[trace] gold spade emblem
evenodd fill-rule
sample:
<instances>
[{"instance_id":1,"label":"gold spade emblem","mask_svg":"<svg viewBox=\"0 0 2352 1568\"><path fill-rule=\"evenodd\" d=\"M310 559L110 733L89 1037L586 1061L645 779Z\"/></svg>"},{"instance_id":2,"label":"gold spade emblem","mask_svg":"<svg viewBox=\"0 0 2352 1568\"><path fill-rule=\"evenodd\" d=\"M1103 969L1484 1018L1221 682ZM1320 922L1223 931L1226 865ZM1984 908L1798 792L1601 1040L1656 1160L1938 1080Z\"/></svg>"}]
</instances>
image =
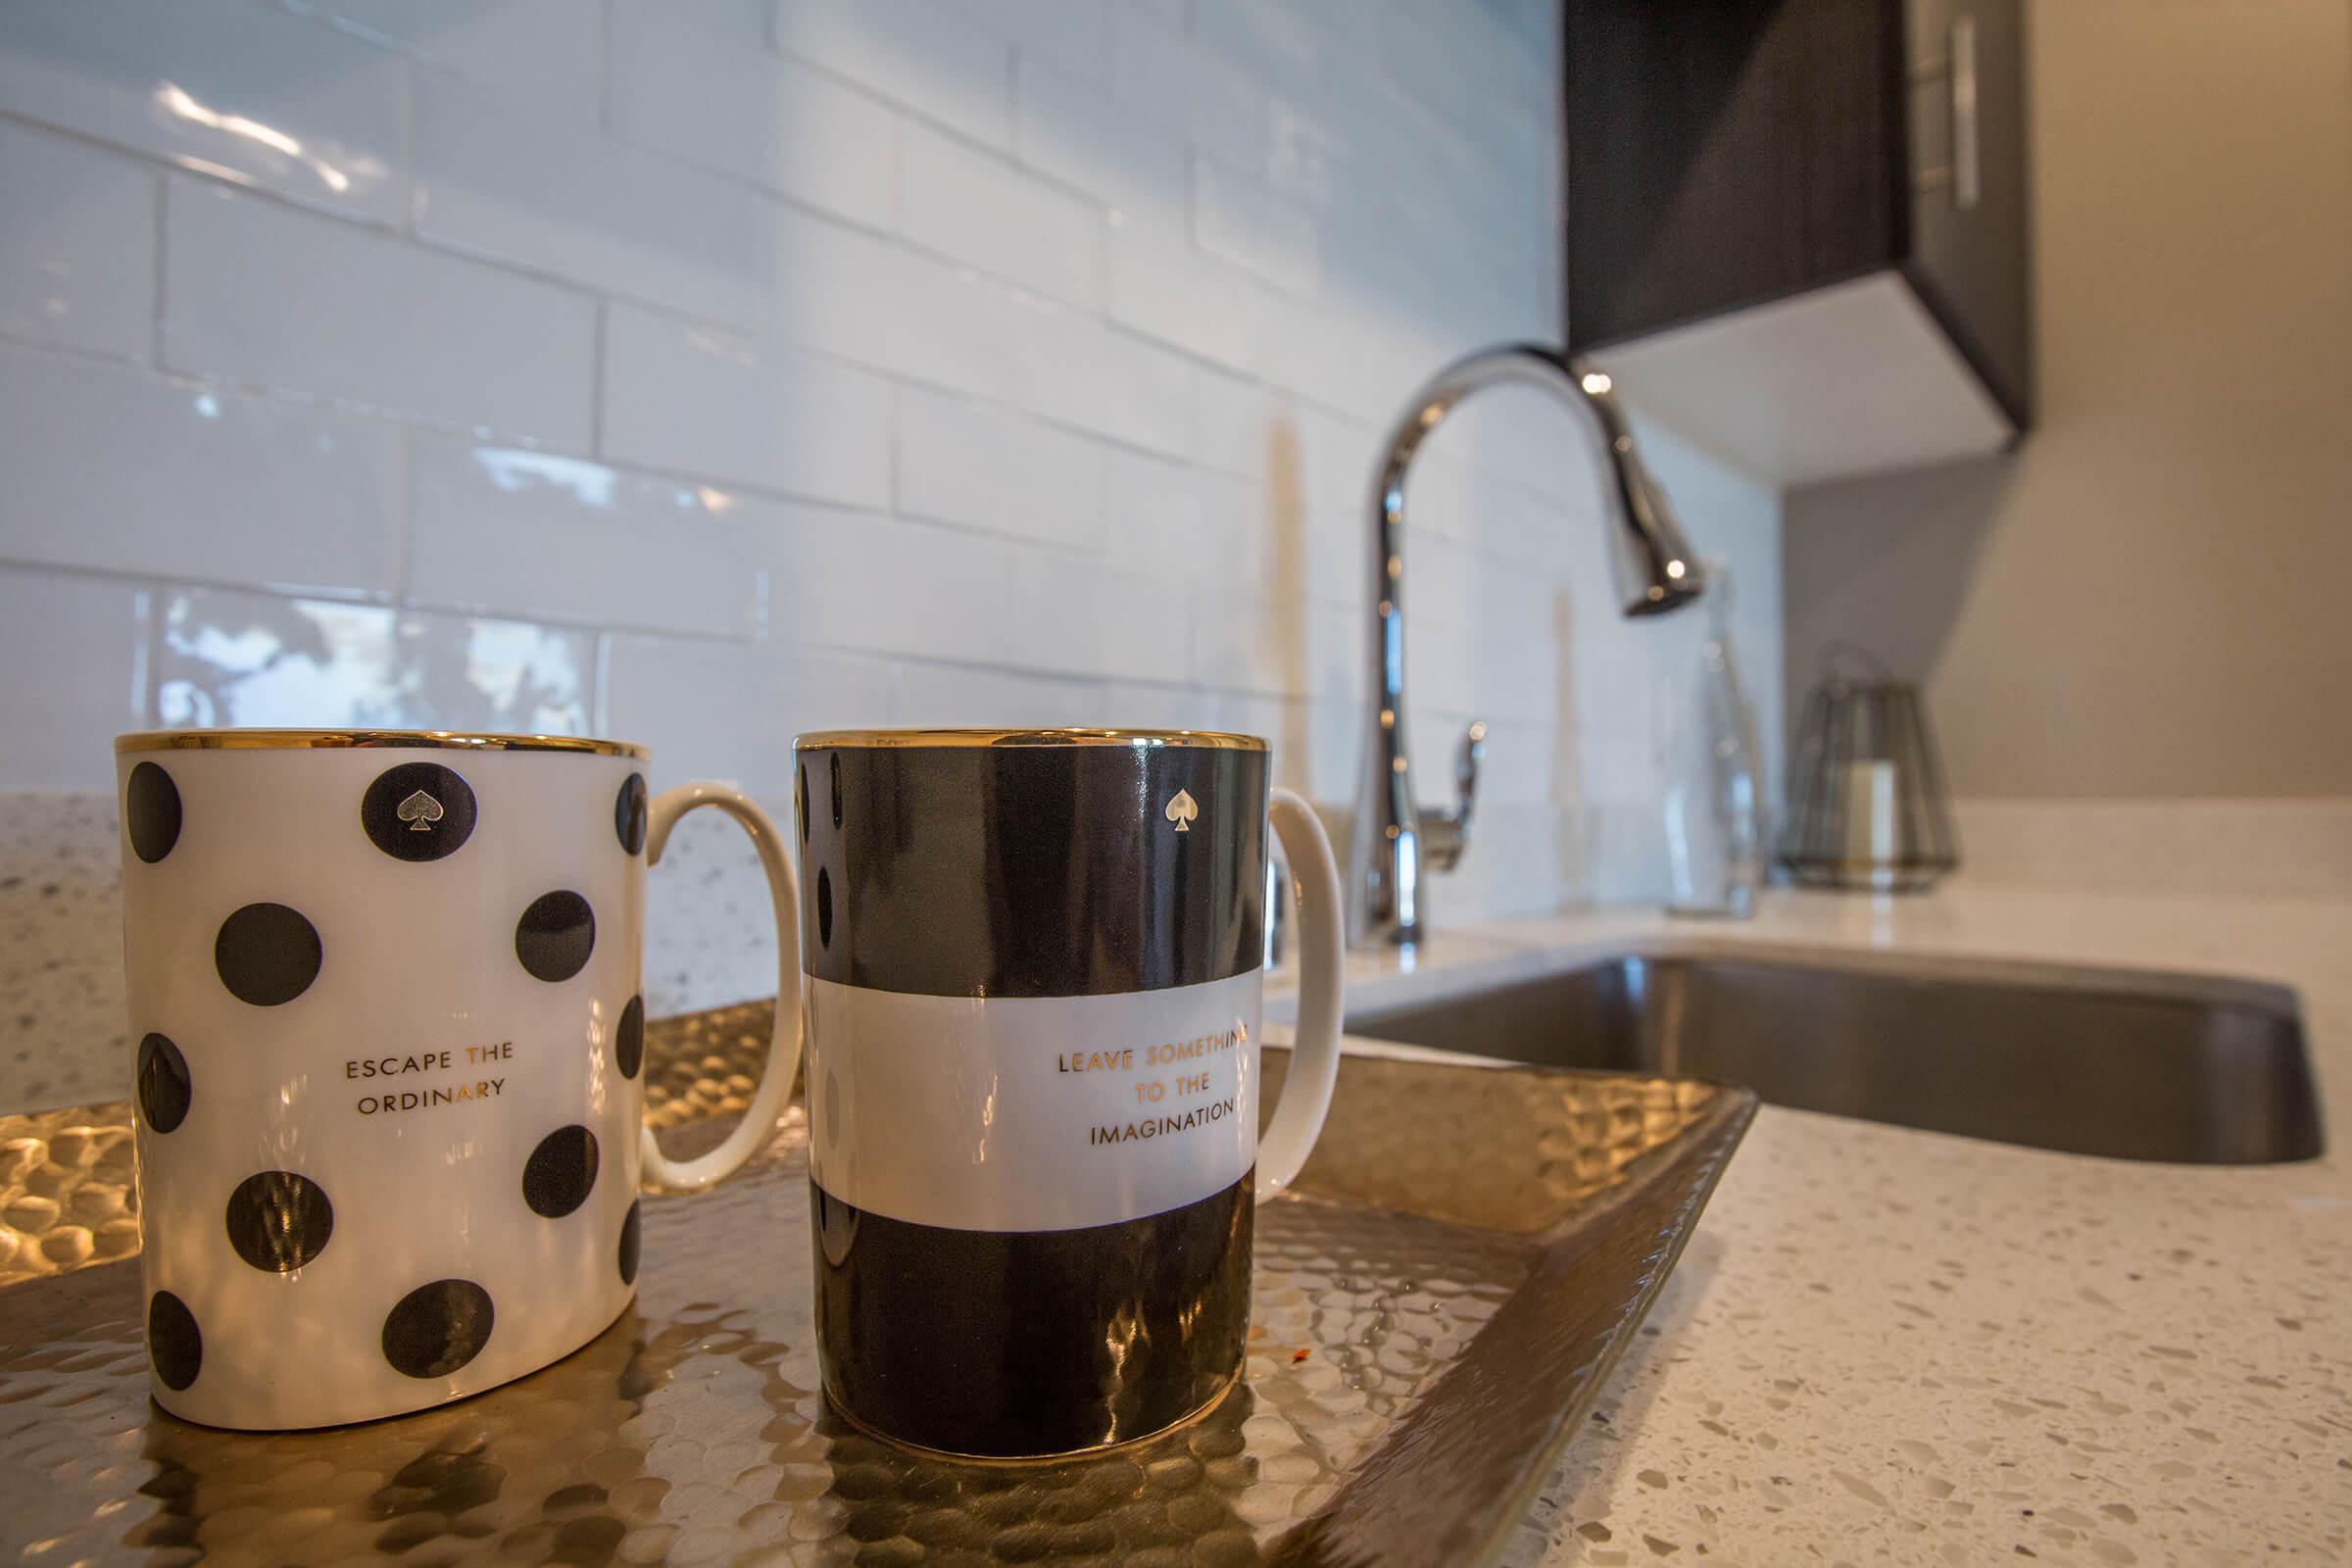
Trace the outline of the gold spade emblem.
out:
<instances>
[{"instance_id":1,"label":"gold spade emblem","mask_svg":"<svg viewBox=\"0 0 2352 1568\"><path fill-rule=\"evenodd\" d=\"M437 799L423 790L417 790L400 802L395 810L396 818L410 824L410 832L428 832L432 824L442 820L446 810Z\"/></svg>"},{"instance_id":2,"label":"gold spade emblem","mask_svg":"<svg viewBox=\"0 0 2352 1568\"><path fill-rule=\"evenodd\" d=\"M1165 817L1175 824L1176 831L1180 833L1188 832L1190 823L1199 816L1199 807L1189 793L1180 789L1163 809Z\"/></svg>"}]
</instances>

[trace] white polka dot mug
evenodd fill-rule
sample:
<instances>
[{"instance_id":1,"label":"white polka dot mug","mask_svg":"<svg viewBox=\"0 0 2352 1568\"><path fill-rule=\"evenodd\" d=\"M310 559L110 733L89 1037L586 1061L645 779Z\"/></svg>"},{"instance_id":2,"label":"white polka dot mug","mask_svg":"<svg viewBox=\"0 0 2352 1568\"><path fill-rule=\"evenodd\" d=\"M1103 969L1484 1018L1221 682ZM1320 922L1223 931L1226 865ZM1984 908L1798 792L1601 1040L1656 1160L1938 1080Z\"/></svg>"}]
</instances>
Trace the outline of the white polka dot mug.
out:
<instances>
[{"instance_id":1,"label":"white polka dot mug","mask_svg":"<svg viewBox=\"0 0 2352 1568\"><path fill-rule=\"evenodd\" d=\"M797 896L783 837L760 808L730 788L697 783L647 799L644 749L601 740L406 732L222 730L128 735L116 741L123 828L124 947L135 1085L143 1278L155 1398L173 1415L220 1427L278 1431L381 1418L466 1396L537 1370L585 1345L621 1315L635 1289L640 1174L668 1187L703 1188L739 1166L771 1132L799 1063ZM668 1160L642 1124L644 876L681 815L712 805L744 825L766 867L779 927L779 1003L766 1069L748 1114L727 1141L695 1161Z\"/></svg>"}]
</instances>

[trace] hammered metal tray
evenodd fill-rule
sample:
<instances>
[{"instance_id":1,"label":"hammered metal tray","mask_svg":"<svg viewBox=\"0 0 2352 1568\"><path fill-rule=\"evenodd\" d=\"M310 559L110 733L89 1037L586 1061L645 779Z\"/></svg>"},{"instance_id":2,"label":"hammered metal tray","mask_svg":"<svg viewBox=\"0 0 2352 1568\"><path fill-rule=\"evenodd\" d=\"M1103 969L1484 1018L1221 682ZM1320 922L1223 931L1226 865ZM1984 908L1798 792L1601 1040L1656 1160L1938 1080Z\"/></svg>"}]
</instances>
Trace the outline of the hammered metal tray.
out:
<instances>
[{"instance_id":1,"label":"hammered metal tray","mask_svg":"<svg viewBox=\"0 0 2352 1568\"><path fill-rule=\"evenodd\" d=\"M553 1368L459 1404L361 1427L257 1438L181 1424L150 1403L141 1336L128 1105L0 1118L0 1556L9 1561L323 1564L391 1556L409 1564L991 1562L1435 1564L1491 1560L1588 1409L1667 1275L1754 1109L1754 1096L1703 1082L1348 1057L1328 1126L1294 1194L1259 1209L1250 1361L1234 1392L1193 1426L1095 1459L1041 1464L962 1463L908 1454L848 1429L825 1408L811 1347L805 1124L797 1107L756 1164L710 1195L648 1200L638 1300L604 1336ZM746 1102L769 1011L753 1004L651 1027L649 1092L666 1144L709 1144ZM1267 1051L1265 1101L1273 1101L1287 1054Z\"/></svg>"}]
</instances>

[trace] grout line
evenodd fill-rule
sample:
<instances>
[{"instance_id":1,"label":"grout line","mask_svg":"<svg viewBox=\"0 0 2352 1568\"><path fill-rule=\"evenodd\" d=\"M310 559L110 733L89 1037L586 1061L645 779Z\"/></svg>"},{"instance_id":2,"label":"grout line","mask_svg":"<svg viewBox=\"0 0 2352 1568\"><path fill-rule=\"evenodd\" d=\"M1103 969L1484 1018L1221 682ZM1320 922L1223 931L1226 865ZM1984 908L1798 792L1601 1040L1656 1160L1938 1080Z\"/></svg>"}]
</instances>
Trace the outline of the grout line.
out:
<instances>
[{"instance_id":1,"label":"grout line","mask_svg":"<svg viewBox=\"0 0 2352 1568\"><path fill-rule=\"evenodd\" d=\"M605 137L617 141L613 109L616 20L613 0L601 0L597 33L597 126Z\"/></svg>"},{"instance_id":2,"label":"grout line","mask_svg":"<svg viewBox=\"0 0 2352 1568\"><path fill-rule=\"evenodd\" d=\"M610 682L611 661L613 632L601 630L596 634L591 663L592 693L589 704L590 730L594 735L607 736L611 735L610 714Z\"/></svg>"},{"instance_id":3,"label":"grout line","mask_svg":"<svg viewBox=\"0 0 2352 1568\"><path fill-rule=\"evenodd\" d=\"M170 178L159 172L155 176L154 207L155 227L150 330L150 366L160 371L167 364L166 348L168 337L168 259L170 201Z\"/></svg>"},{"instance_id":4,"label":"grout line","mask_svg":"<svg viewBox=\"0 0 2352 1568\"><path fill-rule=\"evenodd\" d=\"M398 73L400 126L400 170L402 180L399 216L395 225L402 239L416 243L425 202L416 167L423 95L420 78L423 68L419 62L410 58Z\"/></svg>"},{"instance_id":5,"label":"grout line","mask_svg":"<svg viewBox=\"0 0 2352 1568\"><path fill-rule=\"evenodd\" d=\"M905 517L909 515L906 508L904 479L905 458L905 428L904 406L909 390L906 385L893 382L886 409L886 485L887 509L894 516Z\"/></svg>"},{"instance_id":6,"label":"grout line","mask_svg":"<svg viewBox=\"0 0 2352 1568\"><path fill-rule=\"evenodd\" d=\"M413 426L398 425L394 439L397 456L391 527L392 604L405 608L412 603L414 552L415 472L416 452L416 433Z\"/></svg>"},{"instance_id":7,"label":"grout line","mask_svg":"<svg viewBox=\"0 0 2352 1568\"><path fill-rule=\"evenodd\" d=\"M601 461L606 450L605 413L607 403L608 350L612 302L600 299L595 306L592 321L592 355L590 374L588 454Z\"/></svg>"},{"instance_id":8,"label":"grout line","mask_svg":"<svg viewBox=\"0 0 2352 1568\"><path fill-rule=\"evenodd\" d=\"M135 723L144 726L154 721L152 681L153 667L158 662L155 644L161 632L156 609L161 588L143 582L133 593L136 633L132 654L132 672L130 686L130 708Z\"/></svg>"}]
</instances>

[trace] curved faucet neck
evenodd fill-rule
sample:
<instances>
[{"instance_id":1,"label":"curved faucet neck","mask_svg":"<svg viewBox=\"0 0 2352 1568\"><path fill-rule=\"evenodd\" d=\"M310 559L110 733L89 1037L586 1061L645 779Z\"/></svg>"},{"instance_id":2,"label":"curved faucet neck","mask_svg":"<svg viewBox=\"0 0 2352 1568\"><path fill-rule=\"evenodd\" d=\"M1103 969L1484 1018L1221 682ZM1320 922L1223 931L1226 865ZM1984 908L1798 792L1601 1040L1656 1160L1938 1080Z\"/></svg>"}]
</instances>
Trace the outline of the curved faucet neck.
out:
<instances>
[{"instance_id":1,"label":"curved faucet neck","mask_svg":"<svg viewBox=\"0 0 2352 1568\"><path fill-rule=\"evenodd\" d=\"M1645 468L1608 376L1558 350L1531 343L1481 350L1444 368L1417 392L1384 442L1373 490L1373 606L1371 732L1350 853L1350 937L1359 944L1409 945L1427 936L1422 886L1424 871L1451 869L1466 846L1483 724L1474 724L1462 752L1463 805L1454 810L1424 813L1414 800L1406 741L1403 619L1405 496L1408 473L1426 439L1461 400L1484 387L1512 383L1541 389L1585 414L1610 478L1608 506L1619 525L1610 530L1612 569L1626 614L1669 612L1698 595L1701 584L1697 565L1663 494Z\"/></svg>"}]
</instances>

